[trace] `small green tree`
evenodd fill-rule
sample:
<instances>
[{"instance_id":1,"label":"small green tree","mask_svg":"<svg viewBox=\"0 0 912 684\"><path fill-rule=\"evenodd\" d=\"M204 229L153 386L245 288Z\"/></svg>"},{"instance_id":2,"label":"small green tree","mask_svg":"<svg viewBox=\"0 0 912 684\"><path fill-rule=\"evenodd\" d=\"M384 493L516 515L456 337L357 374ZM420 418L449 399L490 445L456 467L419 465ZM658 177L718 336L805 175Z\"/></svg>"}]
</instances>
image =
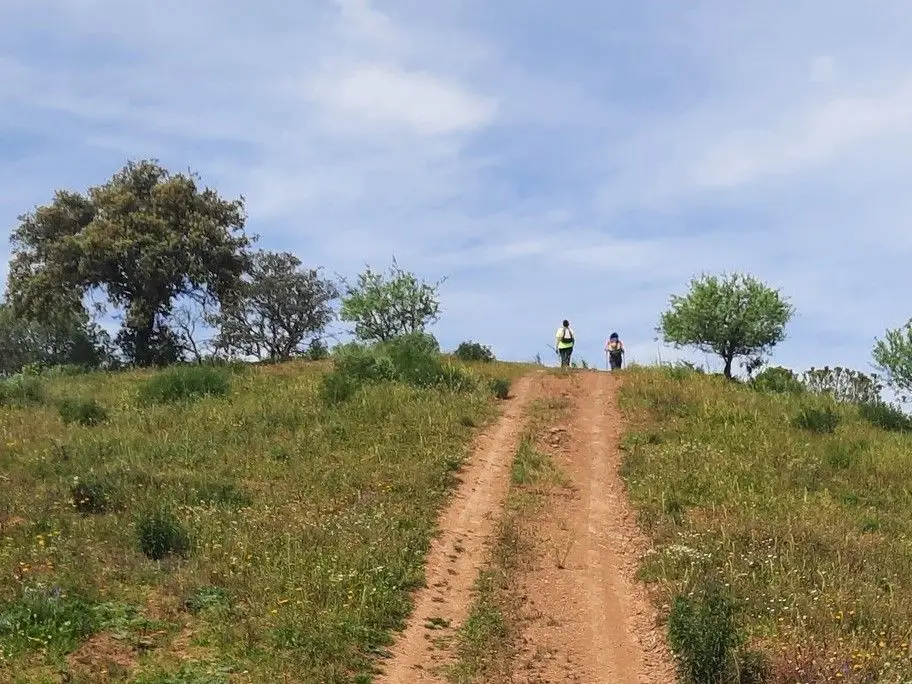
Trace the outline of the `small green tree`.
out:
<instances>
[{"instance_id":1,"label":"small green tree","mask_svg":"<svg viewBox=\"0 0 912 684\"><path fill-rule=\"evenodd\" d=\"M306 353L320 337L335 315L331 304L339 295L335 284L320 277L319 270L302 268L302 262L293 254L286 252L279 253L261 250L253 255L249 276L245 278L237 296L226 301L219 312L210 317L209 321L220 329L214 345L218 349L254 356L259 359L280 362Z\"/></svg>"},{"instance_id":2,"label":"small green tree","mask_svg":"<svg viewBox=\"0 0 912 684\"><path fill-rule=\"evenodd\" d=\"M676 347L693 346L702 351L720 356L724 363L724 375L731 379L733 360L739 357L755 357L766 353L785 338L784 328L795 311L781 294L751 276L736 273L722 276L706 275L691 281L689 292L684 296L672 295L669 310L662 314L659 329L666 342L673 343Z\"/></svg>"},{"instance_id":3,"label":"small green tree","mask_svg":"<svg viewBox=\"0 0 912 684\"><path fill-rule=\"evenodd\" d=\"M344 283L344 291L340 315L341 320L354 323L354 334L361 340L387 341L402 334L423 332L428 324L435 322L439 319L439 288L443 280L430 284L422 280L412 273L401 269L394 258L392 264L386 275L372 270L369 266L360 274L355 284Z\"/></svg>"},{"instance_id":4,"label":"small green tree","mask_svg":"<svg viewBox=\"0 0 912 684\"><path fill-rule=\"evenodd\" d=\"M883 339L876 340L873 352L873 360L884 375L889 385L907 400L912 396L912 318L906 324L898 328L887 330Z\"/></svg>"}]
</instances>

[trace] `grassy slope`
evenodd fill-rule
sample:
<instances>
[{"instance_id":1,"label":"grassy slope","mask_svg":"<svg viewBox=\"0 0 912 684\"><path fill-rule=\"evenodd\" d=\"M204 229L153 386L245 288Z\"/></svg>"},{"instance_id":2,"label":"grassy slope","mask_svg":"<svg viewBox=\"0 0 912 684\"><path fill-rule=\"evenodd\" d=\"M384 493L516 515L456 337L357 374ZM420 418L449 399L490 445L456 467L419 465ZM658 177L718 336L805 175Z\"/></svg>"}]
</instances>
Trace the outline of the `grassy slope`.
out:
<instances>
[{"instance_id":1,"label":"grassy slope","mask_svg":"<svg viewBox=\"0 0 912 684\"><path fill-rule=\"evenodd\" d=\"M851 681L912 682L912 437L886 433L861 421L853 407L839 407L842 421L833 434L819 434L791 427L791 419L807 404L820 403L821 399L760 394L717 378L641 369L627 371L621 405L632 425L625 441L624 477L642 522L658 546L643 568L644 578L658 583L663 604L706 572L717 572L745 604L742 620L753 647L763 649L774 660L774 682Z\"/></svg>"},{"instance_id":2,"label":"grassy slope","mask_svg":"<svg viewBox=\"0 0 912 684\"><path fill-rule=\"evenodd\" d=\"M135 397L142 374L80 376L50 381L52 396L97 398L108 410L111 420L95 427L64 426L53 406L0 409L0 681L46 682L63 667L79 680L79 664L67 663L66 654L81 646L80 654L95 659L107 651L111 681L214 682L231 681L348 681L371 670L368 655L386 645L390 628L398 625L408 610L407 590L417 584L435 517L476 427L495 415L486 391L460 396L391 385L369 389L341 408L322 407L317 397L318 366L292 365L249 370L234 377L230 396L179 406L140 407ZM149 509L169 508L189 530L192 547L187 559L148 560L137 548L135 521ZM70 489L74 477L97 477L112 490L118 511L85 515L74 511ZM496 365L498 374L515 375L520 369ZM101 631L86 647L86 632Z\"/></svg>"}]
</instances>

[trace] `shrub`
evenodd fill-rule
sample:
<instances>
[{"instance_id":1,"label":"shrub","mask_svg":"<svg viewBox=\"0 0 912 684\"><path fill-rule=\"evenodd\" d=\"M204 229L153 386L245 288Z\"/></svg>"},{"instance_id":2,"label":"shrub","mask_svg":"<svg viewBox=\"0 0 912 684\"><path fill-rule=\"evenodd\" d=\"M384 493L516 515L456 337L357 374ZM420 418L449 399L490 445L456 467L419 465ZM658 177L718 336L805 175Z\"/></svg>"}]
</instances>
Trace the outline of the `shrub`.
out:
<instances>
[{"instance_id":1,"label":"shrub","mask_svg":"<svg viewBox=\"0 0 912 684\"><path fill-rule=\"evenodd\" d=\"M718 580L708 580L701 583L691 595L679 595L674 598L668 622L669 643L678 656L680 670L683 680L691 684L738 682L736 671L737 651L743 641L736 624L737 604Z\"/></svg>"},{"instance_id":2,"label":"shrub","mask_svg":"<svg viewBox=\"0 0 912 684\"><path fill-rule=\"evenodd\" d=\"M28 404L40 404L45 402L46 398L45 386L38 377L28 375L18 374L6 379L0 380L0 405L22 406Z\"/></svg>"},{"instance_id":3,"label":"shrub","mask_svg":"<svg viewBox=\"0 0 912 684\"><path fill-rule=\"evenodd\" d=\"M452 364L444 364L442 367L436 380L436 384L454 392L469 392L474 390L478 384L476 378L464 369Z\"/></svg>"},{"instance_id":4,"label":"shrub","mask_svg":"<svg viewBox=\"0 0 912 684\"><path fill-rule=\"evenodd\" d=\"M882 385L876 375L869 376L859 371L841 367L835 367L831 368L827 366L821 369L812 368L804 373L802 380L805 385L811 392L829 395L839 402L852 403L866 403L879 401Z\"/></svg>"},{"instance_id":5,"label":"shrub","mask_svg":"<svg viewBox=\"0 0 912 684\"><path fill-rule=\"evenodd\" d=\"M107 419L107 412L104 407L94 400L70 399L63 399L58 406L58 411L64 424L76 423L86 426L93 426Z\"/></svg>"},{"instance_id":6,"label":"shrub","mask_svg":"<svg viewBox=\"0 0 912 684\"><path fill-rule=\"evenodd\" d=\"M358 390L361 384L355 377L339 370L334 370L323 375L320 386L320 395L324 404L329 406L333 406L344 402L351 398Z\"/></svg>"},{"instance_id":7,"label":"shrub","mask_svg":"<svg viewBox=\"0 0 912 684\"><path fill-rule=\"evenodd\" d=\"M399 336L386 342L369 345L351 343L334 348L334 370L323 377L320 391L325 404L332 405L346 401L364 384L392 381L397 381L417 387L440 387L459 392L473 391L478 385L475 377L463 368L443 362L436 339L424 333L416 333Z\"/></svg>"},{"instance_id":8,"label":"shrub","mask_svg":"<svg viewBox=\"0 0 912 684\"><path fill-rule=\"evenodd\" d=\"M504 378L495 378L490 381L490 388L493 395L497 398L503 400L508 399L511 386L511 380Z\"/></svg>"},{"instance_id":9,"label":"shrub","mask_svg":"<svg viewBox=\"0 0 912 684\"><path fill-rule=\"evenodd\" d=\"M860 457L864 455L868 447L867 443L863 441L847 441L839 439L827 443L824 455L825 461L831 467L839 470L849 468L858 461Z\"/></svg>"},{"instance_id":10,"label":"shrub","mask_svg":"<svg viewBox=\"0 0 912 684\"><path fill-rule=\"evenodd\" d=\"M105 482L95 477L91 476L84 479L75 478L70 490L73 504L77 511L84 514L98 514L107 512L113 507L112 494L112 488Z\"/></svg>"},{"instance_id":11,"label":"shrub","mask_svg":"<svg viewBox=\"0 0 912 684\"><path fill-rule=\"evenodd\" d=\"M312 361L326 360L331 355L325 342L321 339L317 338L310 342L304 355L305 358Z\"/></svg>"},{"instance_id":12,"label":"shrub","mask_svg":"<svg viewBox=\"0 0 912 684\"><path fill-rule=\"evenodd\" d=\"M819 433L834 433L840 422L840 416L832 407L805 407L792 421L793 426L799 428Z\"/></svg>"},{"instance_id":13,"label":"shrub","mask_svg":"<svg viewBox=\"0 0 912 684\"><path fill-rule=\"evenodd\" d=\"M859 412L863 419L875 426L888 431L899 432L912 432L912 418L901 410L882 401L863 403L859 405Z\"/></svg>"},{"instance_id":14,"label":"shrub","mask_svg":"<svg viewBox=\"0 0 912 684\"><path fill-rule=\"evenodd\" d=\"M760 392L790 394L799 394L805 391L805 386L794 372L787 368L776 366L774 367L768 367L751 379L750 383L750 387Z\"/></svg>"},{"instance_id":15,"label":"shrub","mask_svg":"<svg viewBox=\"0 0 912 684\"><path fill-rule=\"evenodd\" d=\"M493 352L489 347L473 341L464 341L458 345L454 353L455 357L464 362L492 362L496 359Z\"/></svg>"},{"instance_id":16,"label":"shrub","mask_svg":"<svg viewBox=\"0 0 912 684\"><path fill-rule=\"evenodd\" d=\"M158 373L148 380L140 389L140 399L145 403L165 403L192 400L210 396L224 396L230 389L230 371L222 367L197 365L193 366L174 366Z\"/></svg>"},{"instance_id":17,"label":"shrub","mask_svg":"<svg viewBox=\"0 0 912 684\"><path fill-rule=\"evenodd\" d=\"M169 555L186 556L191 546L189 536L183 525L169 511L159 510L147 513L140 518L137 523L137 533L140 549L144 555L153 560L160 560Z\"/></svg>"}]
</instances>

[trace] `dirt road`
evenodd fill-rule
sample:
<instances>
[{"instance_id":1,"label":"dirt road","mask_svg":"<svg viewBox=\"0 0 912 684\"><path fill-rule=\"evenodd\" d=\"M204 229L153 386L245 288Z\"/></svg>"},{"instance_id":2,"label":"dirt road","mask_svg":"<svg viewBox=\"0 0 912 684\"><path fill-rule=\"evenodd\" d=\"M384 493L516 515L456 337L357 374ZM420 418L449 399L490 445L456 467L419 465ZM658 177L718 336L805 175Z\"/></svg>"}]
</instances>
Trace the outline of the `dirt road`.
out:
<instances>
[{"instance_id":1,"label":"dirt road","mask_svg":"<svg viewBox=\"0 0 912 684\"><path fill-rule=\"evenodd\" d=\"M406 629L397 638L390 661L383 666L384 674L375 680L379 683L400 684L420 684L445 681L436 671L451 658L449 643L468 614L472 601L472 589L486 558L486 542L490 540L508 489L512 461L523 425L524 411L531 397L532 379L526 376L515 383L504 413L496 424L479 437L474 454L460 474L461 483L439 523L441 532L432 545L426 564L426 586L416 593L413 611Z\"/></svg>"},{"instance_id":2,"label":"dirt road","mask_svg":"<svg viewBox=\"0 0 912 684\"><path fill-rule=\"evenodd\" d=\"M569 488L553 494L555 500L542 508L541 519L534 521L536 560L517 580L526 603L512 681L530 684L572 682L591 684L672 684L675 679L662 628L657 625L655 610L634 576L639 557L648 547L638 530L618 472L621 425L616 396L618 378L602 372L579 372L563 378L544 374L523 380L490 438L482 442L465 474L460 491L441 521L443 533L428 559L428 588L419 593L415 611L404 635L399 639L382 682L407 684L446 681L432 669L450 658L445 644L435 649L431 637L451 635L465 617L471 605L473 582L485 560L485 543L493 532L495 520L509 487L509 469L524 422L524 408L532 398L566 396L572 404L567 425L552 426L546 448L569 481ZM445 630L428 629L430 620L447 625Z\"/></svg>"}]
</instances>

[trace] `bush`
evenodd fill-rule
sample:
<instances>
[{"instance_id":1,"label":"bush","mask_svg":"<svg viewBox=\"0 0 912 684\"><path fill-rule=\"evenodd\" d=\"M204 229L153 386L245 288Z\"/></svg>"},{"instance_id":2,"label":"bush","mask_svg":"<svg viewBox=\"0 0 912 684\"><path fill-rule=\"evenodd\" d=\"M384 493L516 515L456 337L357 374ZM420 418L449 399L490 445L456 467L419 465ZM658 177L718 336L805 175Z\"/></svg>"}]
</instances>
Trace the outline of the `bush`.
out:
<instances>
[{"instance_id":1,"label":"bush","mask_svg":"<svg viewBox=\"0 0 912 684\"><path fill-rule=\"evenodd\" d=\"M335 370L325 374L322 378L320 386L320 393L323 403L327 405L332 406L342 403L350 399L360 389L361 383L353 376L345 373L339 370Z\"/></svg>"},{"instance_id":2,"label":"bush","mask_svg":"<svg viewBox=\"0 0 912 684\"><path fill-rule=\"evenodd\" d=\"M805 391L805 386L794 372L786 367L768 367L750 380L750 387L760 392L790 394L799 394Z\"/></svg>"},{"instance_id":3,"label":"bush","mask_svg":"<svg viewBox=\"0 0 912 684\"><path fill-rule=\"evenodd\" d=\"M170 512L160 510L145 514L137 521L137 533L140 549L144 555L153 560L160 560L169 555L186 556L190 548L190 541L189 536L184 527Z\"/></svg>"},{"instance_id":4,"label":"bush","mask_svg":"<svg viewBox=\"0 0 912 684\"><path fill-rule=\"evenodd\" d=\"M463 368L443 362L436 339L427 334L417 333L397 337L389 341L368 346L355 343L341 345L334 350L334 370L323 377L321 385L321 393L324 403L331 405L347 401L362 385L381 382L396 381L418 387L440 387L459 392L473 391L478 386L475 377Z\"/></svg>"},{"instance_id":5,"label":"bush","mask_svg":"<svg viewBox=\"0 0 912 684\"><path fill-rule=\"evenodd\" d=\"M68 425L74 422L84 426L93 426L107 419L107 412L104 407L94 400L70 399L63 399L58 406L58 411L64 424Z\"/></svg>"},{"instance_id":6,"label":"bush","mask_svg":"<svg viewBox=\"0 0 912 684\"><path fill-rule=\"evenodd\" d=\"M84 514L97 514L104 513L112 509L113 505L112 494L112 488L106 483L96 477L90 477L83 479L75 478L70 490L73 504L77 511Z\"/></svg>"},{"instance_id":7,"label":"bush","mask_svg":"<svg viewBox=\"0 0 912 684\"><path fill-rule=\"evenodd\" d=\"M490 381L490 386L492 394L497 398L503 400L508 399L511 386L511 380L504 378L495 378Z\"/></svg>"},{"instance_id":8,"label":"bush","mask_svg":"<svg viewBox=\"0 0 912 684\"><path fill-rule=\"evenodd\" d=\"M477 342L465 341L458 345L454 353L455 357L460 360L466 362L492 362L496 359L493 351L488 347Z\"/></svg>"},{"instance_id":9,"label":"bush","mask_svg":"<svg viewBox=\"0 0 912 684\"><path fill-rule=\"evenodd\" d=\"M852 403L871 403L879 401L882 388L879 378L875 375L869 376L859 371L841 367L825 367L821 369L812 368L804 373L802 380L805 385L811 392L829 395L839 402Z\"/></svg>"},{"instance_id":10,"label":"bush","mask_svg":"<svg viewBox=\"0 0 912 684\"><path fill-rule=\"evenodd\" d=\"M863 403L859 405L859 412L863 419L875 426L888 431L899 432L912 432L912 418L901 410L882 401Z\"/></svg>"},{"instance_id":11,"label":"bush","mask_svg":"<svg viewBox=\"0 0 912 684\"><path fill-rule=\"evenodd\" d=\"M38 377L28 375L18 374L6 379L0 380L0 405L20 406L28 404L43 404L46 400L46 392L44 384Z\"/></svg>"},{"instance_id":12,"label":"bush","mask_svg":"<svg viewBox=\"0 0 912 684\"><path fill-rule=\"evenodd\" d=\"M674 597L668 623L669 643L679 658L679 667L683 680L691 684L724 683L734 683L739 681L737 674L737 651L743 641L736 624L737 605L722 584L716 580L704 581L690 596L680 595Z\"/></svg>"},{"instance_id":13,"label":"bush","mask_svg":"<svg viewBox=\"0 0 912 684\"><path fill-rule=\"evenodd\" d=\"M140 389L140 400L146 403L165 403L192 400L210 396L222 396L228 393L231 384L230 371L222 367L197 365L195 366L175 366L160 372L148 380Z\"/></svg>"},{"instance_id":14,"label":"bush","mask_svg":"<svg viewBox=\"0 0 912 684\"><path fill-rule=\"evenodd\" d=\"M834 433L840 422L840 416L832 407L806 407L793 419L792 424L795 427L819 433Z\"/></svg>"},{"instance_id":15,"label":"bush","mask_svg":"<svg viewBox=\"0 0 912 684\"><path fill-rule=\"evenodd\" d=\"M314 339L309 344L304 356L307 359L313 361L318 361L327 359L331 355L325 342L321 339Z\"/></svg>"}]
</instances>

